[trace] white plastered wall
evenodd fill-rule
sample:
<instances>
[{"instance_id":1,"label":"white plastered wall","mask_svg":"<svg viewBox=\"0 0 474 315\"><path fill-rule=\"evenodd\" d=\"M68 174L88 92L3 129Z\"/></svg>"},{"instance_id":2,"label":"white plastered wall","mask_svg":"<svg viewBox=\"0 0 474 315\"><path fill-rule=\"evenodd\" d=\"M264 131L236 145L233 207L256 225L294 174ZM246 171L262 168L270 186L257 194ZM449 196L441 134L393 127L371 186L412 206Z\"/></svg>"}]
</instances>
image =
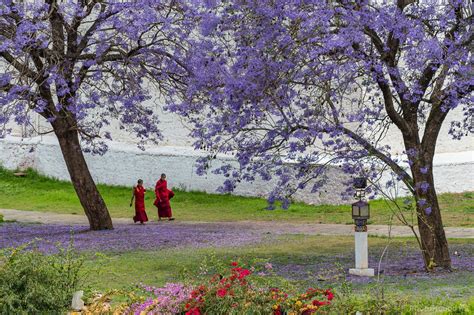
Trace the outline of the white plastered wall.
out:
<instances>
[{"instance_id":1,"label":"white plastered wall","mask_svg":"<svg viewBox=\"0 0 474 315\"><path fill-rule=\"evenodd\" d=\"M138 178L142 178L147 186L152 186L161 173L167 173L172 186L192 190L215 192L218 186L223 182L224 178L217 175L198 176L195 172L195 160L206 153L192 150L192 140L188 136L189 130L185 127L177 115L164 112L156 105L155 110L159 115L164 138L160 145L147 147L146 151L139 150L135 145L136 141L133 137L120 130L116 123L109 127L115 141L108 143L109 151L103 156L85 155L93 177L97 182L115 185L132 185ZM42 174L69 181L69 176L54 135L39 136L28 138L21 137L27 134L31 134L31 130L25 133L25 128L13 126L12 135L0 141L0 164L9 169L33 167ZM460 140L452 140L447 132L451 120L458 119L462 116L461 110L454 110L448 117L439 137L434 169L437 192L451 192L474 191L474 136L468 136ZM296 193L296 199L314 204L335 204L343 202L340 193L344 188L343 183L347 177L336 166L329 170L329 182L316 194L306 190ZM257 180L250 184L243 184L237 187L236 194L250 196L266 196L274 184ZM403 146L400 132L393 126L384 141L391 146L393 154L402 154ZM49 131L48 125L44 120L34 117L35 130ZM229 156L219 156L213 167L222 162L233 158Z\"/></svg>"}]
</instances>

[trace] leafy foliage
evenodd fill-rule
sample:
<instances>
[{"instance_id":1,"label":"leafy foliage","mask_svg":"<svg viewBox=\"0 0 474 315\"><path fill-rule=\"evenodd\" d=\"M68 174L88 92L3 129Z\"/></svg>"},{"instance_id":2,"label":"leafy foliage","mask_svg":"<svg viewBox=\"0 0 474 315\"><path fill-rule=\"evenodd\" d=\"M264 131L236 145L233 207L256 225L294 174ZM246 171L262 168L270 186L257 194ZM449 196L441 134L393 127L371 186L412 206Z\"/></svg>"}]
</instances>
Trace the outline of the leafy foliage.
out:
<instances>
[{"instance_id":1,"label":"leafy foliage","mask_svg":"<svg viewBox=\"0 0 474 315\"><path fill-rule=\"evenodd\" d=\"M83 281L81 271L84 259L73 252L72 245L65 249L58 247L58 253L50 255L44 254L31 248L34 242L19 247L2 250L0 260L0 313L6 314L59 313L64 312L70 305L73 293L79 289Z\"/></svg>"}]
</instances>

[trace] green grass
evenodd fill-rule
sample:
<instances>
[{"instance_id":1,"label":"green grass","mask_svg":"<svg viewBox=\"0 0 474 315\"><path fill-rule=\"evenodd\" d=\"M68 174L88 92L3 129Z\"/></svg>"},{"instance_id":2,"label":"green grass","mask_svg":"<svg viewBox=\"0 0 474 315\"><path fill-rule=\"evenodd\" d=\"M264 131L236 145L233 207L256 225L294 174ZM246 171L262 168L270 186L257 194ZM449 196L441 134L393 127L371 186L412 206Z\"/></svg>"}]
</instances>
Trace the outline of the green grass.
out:
<instances>
[{"instance_id":1,"label":"green grass","mask_svg":"<svg viewBox=\"0 0 474 315\"><path fill-rule=\"evenodd\" d=\"M266 210L266 200L259 198L251 198L228 195L210 194L199 192L190 192L178 191L172 202L173 214L181 220L194 221L227 221L250 220L269 220L316 223L331 223L352 224L349 205L322 205L314 206L301 203L295 203L287 210L278 209L272 211ZM72 214L83 214L82 209L71 183L48 178L29 170L26 177L15 177L12 172L0 168L0 208L43 211ZM474 226L474 192L468 192L457 194L441 194L439 198L445 226L463 226L470 227ZM106 202L112 217L132 217L133 209L129 207L131 188L114 186L98 185L99 189ZM384 200L371 201L371 224L388 224L392 213ZM146 197L147 212L153 219L156 215L153 204L153 192L149 191ZM398 220L393 220L394 224L399 224Z\"/></svg>"},{"instance_id":2,"label":"green grass","mask_svg":"<svg viewBox=\"0 0 474 315\"><path fill-rule=\"evenodd\" d=\"M184 269L197 271L204 261L211 257L209 266L215 261L228 263L235 260L243 262L262 261L268 261L278 267L299 265L311 270L311 266L328 259L335 254L351 257L353 249L353 238L348 236L341 237L329 236L298 236L292 235L278 237L257 245L233 248L221 248L213 249L207 248L197 249L193 248L173 249L151 252L138 251L125 253L109 254L99 268L99 272L94 273L93 287L99 290L118 289L143 282L148 285L160 286L168 282L180 281L179 275ZM428 298L448 296L452 299L465 299L472 295L470 284L474 283L474 275L466 271L459 270L442 277L386 277L384 280L385 294L395 294L412 298ZM326 281L319 281L324 275L313 274L309 271L303 274L300 280L289 281L294 285L301 288L314 287L340 287L342 283L340 276L344 274L334 266L333 277L326 278ZM379 255L387 243L387 239L370 237L369 244L372 255ZM398 238L391 241L391 248L397 247L416 248L416 242L410 238ZM97 260L91 256L86 263L86 268L97 271ZM360 294L373 287L374 283L354 286ZM452 239L449 244L472 244L472 240ZM280 278L275 281L285 281Z\"/></svg>"}]
</instances>

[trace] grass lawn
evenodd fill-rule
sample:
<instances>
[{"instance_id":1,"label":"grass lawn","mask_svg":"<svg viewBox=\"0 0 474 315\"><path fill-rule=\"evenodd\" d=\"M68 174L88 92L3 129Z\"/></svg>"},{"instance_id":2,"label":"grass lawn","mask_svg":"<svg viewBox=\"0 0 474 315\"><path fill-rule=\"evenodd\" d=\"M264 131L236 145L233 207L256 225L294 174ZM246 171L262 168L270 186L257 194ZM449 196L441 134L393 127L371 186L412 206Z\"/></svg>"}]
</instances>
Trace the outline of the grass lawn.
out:
<instances>
[{"instance_id":1,"label":"grass lawn","mask_svg":"<svg viewBox=\"0 0 474 315\"><path fill-rule=\"evenodd\" d=\"M278 209L270 211L266 209L266 200L259 198L251 198L228 195L210 194L199 192L189 192L177 191L176 197L172 201L174 215L181 220L190 221L227 221L250 220L273 220L299 222L331 223L352 224L349 205L322 205L314 206L301 203L295 203L287 210ZM52 179L39 175L33 171L28 171L27 177L15 177L12 172L0 168L0 208L57 212L57 213L82 214L82 209L71 183ZM459 226L474 227L474 192L467 192L458 194L443 194L439 196L445 226ZM107 204L112 217L132 217L134 211L129 206L132 188L115 186L99 185L99 189ZM389 224L392 212L384 200L371 201L371 219L368 223L377 224ZM156 215L153 204L153 192L147 192L146 203L149 215L154 219ZM400 224L395 218L394 224Z\"/></svg>"},{"instance_id":2,"label":"grass lawn","mask_svg":"<svg viewBox=\"0 0 474 315\"><path fill-rule=\"evenodd\" d=\"M344 283L344 271L334 263L340 257L352 257L353 245L353 237L315 236L292 235L279 237L257 245L231 248L203 249L188 248L180 249L168 249L157 252L146 252L140 251L120 253L108 253L106 258L100 263L90 254L85 268L94 271L92 286L98 290L118 289L140 283L159 286L169 282L179 281L183 270L197 270L203 266L215 266L220 263L227 263L239 259L242 263L257 261L267 261L273 264L277 275L274 282L289 280L291 284L301 288L316 287L326 288L331 287L340 288ZM385 294L399 296L412 299L435 298L445 298L466 300L473 295L472 283L474 283L474 275L468 271L458 270L441 276L394 276L380 277L384 284ZM387 243L387 238L369 237L370 256L378 257ZM392 240L389 248L397 252L402 248L412 250L417 246L412 238L397 238ZM364 293L377 286L377 281L371 283L351 284L357 293ZM474 240L452 239L449 244L453 246L467 246L470 256ZM327 274L312 271L323 264ZM298 279L292 279L294 268ZM398 263L403 264L402 258Z\"/></svg>"}]
</instances>

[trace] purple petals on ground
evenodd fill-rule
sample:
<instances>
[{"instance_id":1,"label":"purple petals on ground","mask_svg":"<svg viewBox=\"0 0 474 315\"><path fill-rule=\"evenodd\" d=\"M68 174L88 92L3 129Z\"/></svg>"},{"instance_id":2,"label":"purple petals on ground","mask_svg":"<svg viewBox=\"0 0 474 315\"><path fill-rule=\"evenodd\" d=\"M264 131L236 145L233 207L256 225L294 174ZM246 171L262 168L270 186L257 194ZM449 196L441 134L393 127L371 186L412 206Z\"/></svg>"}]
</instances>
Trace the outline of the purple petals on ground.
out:
<instances>
[{"instance_id":1,"label":"purple petals on ground","mask_svg":"<svg viewBox=\"0 0 474 315\"><path fill-rule=\"evenodd\" d=\"M340 281L342 277L351 282L356 283L366 283L376 281L377 277L372 278L366 277L360 277L347 274L347 270L354 267L354 261L353 252L346 252L335 255L327 256L322 255L306 263L296 263L274 264L274 270L278 275L295 280L309 280L326 281L330 283ZM378 267L381 253L379 248L374 249L369 252L369 266L375 269L376 277L380 269L380 275L389 277L393 280L399 278L426 279L449 277L453 272L439 270L435 273L429 273L424 270L422 258L419 250L414 247L391 246L380 263L380 268ZM467 244L454 244L450 246L453 271L470 272L474 272L474 243Z\"/></svg>"},{"instance_id":2,"label":"purple petals on ground","mask_svg":"<svg viewBox=\"0 0 474 315\"><path fill-rule=\"evenodd\" d=\"M135 225L116 225L114 230L100 231L89 231L88 227L78 226L35 224L24 225L15 223L0 225L0 248L15 247L36 239L41 239L37 245L40 250L46 252L54 251L57 243L67 246L73 236L75 248L81 251L113 251L120 252L134 250L156 250L173 247L222 247L239 246L259 242L261 238L260 234L252 231L247 231L229 226L220 226L212 224L197 224L193 225L177 224L165 221L159 224Z\"/></svg>"}]
</instances>

